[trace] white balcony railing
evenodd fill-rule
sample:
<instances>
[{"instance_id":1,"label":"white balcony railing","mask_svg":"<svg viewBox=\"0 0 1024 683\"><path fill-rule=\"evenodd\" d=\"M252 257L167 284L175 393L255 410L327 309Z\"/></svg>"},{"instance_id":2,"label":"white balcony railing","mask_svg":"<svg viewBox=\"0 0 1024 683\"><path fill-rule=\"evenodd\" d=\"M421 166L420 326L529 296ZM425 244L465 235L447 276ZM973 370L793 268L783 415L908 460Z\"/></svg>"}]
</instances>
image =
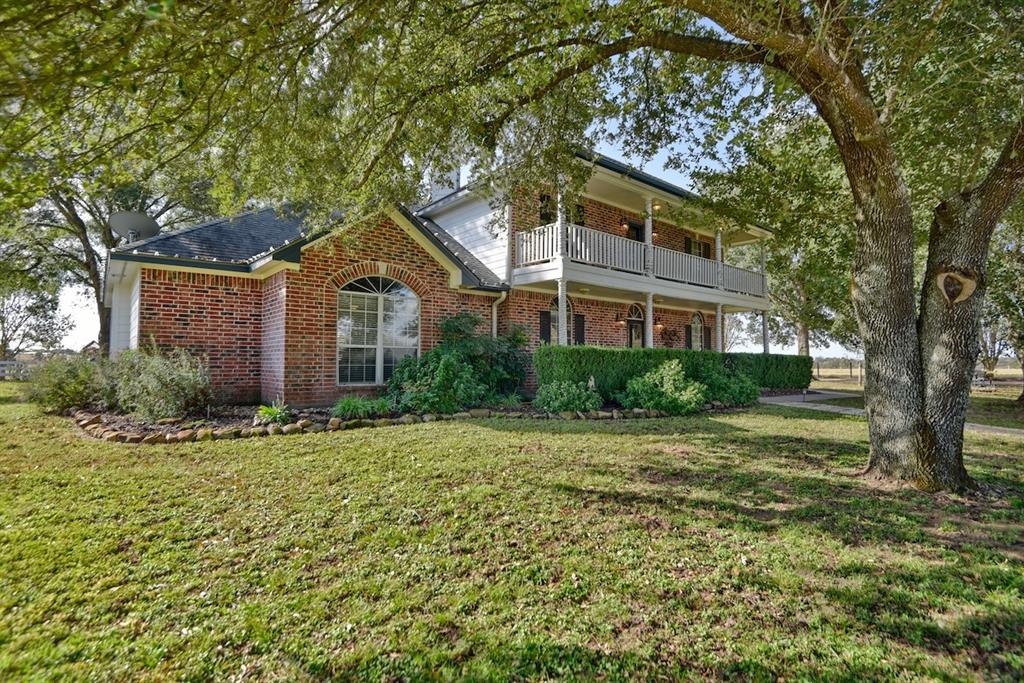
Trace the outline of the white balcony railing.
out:
<instances>
[{"instance_id":1,"label":"white balcony railing","mask_svg":"<svg viewBox=\"0 0 1024 683\"><path fill-rule=\"evenodd\" d=\"M764 275L759 273L690 254L655 246L653 250L653 269L648 275L660 279L763 297L766 293ZM638 274L645 274L645 243L578 225L566 225L565 257L573 261ZM521 267L551 261L559 256L557 224L548 224L529 231L515 233L515 267ZM718 279L721 267L721 285Z\"/></svg>"},{"instance_id":2,"label":"white balcony railing","mask_svg":"<svg viewBox=\"0 0 1024 683\"><path fill-rule=\"evenodd\" d=\"M729 291L741 293L752 294L756 296L765 296L764 274L723 263L724 276L723 288Z\"/></svg>"},{"instance_id":3,"label":"white balcony railing","mask_svg":"<svg viewBox=\"0 0 1024 683\"><path fill-rule=\"evenodd\" d=\"M644 273L644 243L578 225L568 225L567 230L567 257L574 261L636 273Z\"/></svg>"},{"instance_id":4,"label":"white balcony railing","mask_svg":"<svg viewBox=\"0 0 1024 683\"><path fill-rule=\"evenodd\" d=\"M680 282L710 287L717 287L718 262L697 256L656 246L654 250L654 276L660 278Z\"/></svg>"},{"instance_id":5,"label":"white balcony railing","mask_svg":"<svg viewBox=\"0 0 1024 683\"><path fill-rule=\"evenodd\" d=\"M516 233L516 266L527 266L552 260L558 255L557 240L557 226L553 224L548 224L532 230Z\"/></svg>"}]
</instances>

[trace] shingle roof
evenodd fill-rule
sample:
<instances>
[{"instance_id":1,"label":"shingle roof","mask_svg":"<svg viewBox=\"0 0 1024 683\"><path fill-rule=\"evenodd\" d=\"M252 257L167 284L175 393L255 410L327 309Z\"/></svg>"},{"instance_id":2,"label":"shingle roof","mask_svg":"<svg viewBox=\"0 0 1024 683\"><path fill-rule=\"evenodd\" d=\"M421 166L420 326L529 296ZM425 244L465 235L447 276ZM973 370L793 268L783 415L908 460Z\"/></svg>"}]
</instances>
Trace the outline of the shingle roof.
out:
<instances>
[{"instance_id":1,"label":"shingle roof","mask_svg":"<svg viewBox=\"0 0 1024 683\"><path fill-rule=\"evenodd\" d=\"M208 222L134 242L114 249L113 254L131 254L239 264L247 264L306 237L301 216L296 214L278 213L272 207Z\"/></svg>"},{"instance_id":2,"label":"shingle roof","mask_svg":"<svg viewBox=\"0 0 1024 683\"><path fill-rule=\"evenodd\" d=\"M291 247L296 248L307 242L311 235L304 227L302 215L283 213L268 208L208 222L127 244L110 251L114 260L154 261L164 263L196 261L230 270L248 270L257 261ZM428 219L417 216L403 206L399 206L401 214L463 272L464 285L481 289L504 290L508 287L473 254L441 227Z\"/></svg>"},{"instance_id":3,"label":"shingle roof","mask_svg":"<svg viewBox=\"0 0 1024 683\"><path fill-rule=\"evenodd\" d=\"M476 286L487 289L505 289L509 288L500 279L469 250L431 219L413 213L404 207L400 206L401 213L417 227L436 245L451 255L454 261L462 266L464 270L476 280Z\"/></svg>"}]
</instances>

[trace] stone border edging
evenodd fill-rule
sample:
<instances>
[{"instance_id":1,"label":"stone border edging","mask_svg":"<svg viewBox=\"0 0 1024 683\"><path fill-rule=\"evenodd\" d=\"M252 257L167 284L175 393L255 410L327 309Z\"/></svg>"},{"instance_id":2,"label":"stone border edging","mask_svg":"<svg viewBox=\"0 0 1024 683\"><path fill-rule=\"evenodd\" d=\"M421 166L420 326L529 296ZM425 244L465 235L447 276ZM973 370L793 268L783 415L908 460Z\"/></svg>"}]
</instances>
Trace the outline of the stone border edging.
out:
<instances>
[{"instance_id":1,"label":"stone border edging","mask_svg":"<svg viewBox=\"0 0 1024 683\"><path fill-rule=\"evenodd\" d=\"M360 419L344 420L334 417L324 423L304 419L284 425L274 424L242 428L238 427L214 428L186 428L173 433L154 432L147 434L113 429L104 424L101 415L80 410L73 411L72 415L78 427L91 437L110 442L151 445L236 439L304 433L309 433L414 424L436 421L491 418L518 419L601 420L640 419L671 417L659 410L631 409L616 409L609 411L566 411L555 413L499 412L484 408L478 408L452 414L405 414L395 418ZM721 404L707 404L703 411L717 411L730 409Z\"/></svg>"}]
</instances>

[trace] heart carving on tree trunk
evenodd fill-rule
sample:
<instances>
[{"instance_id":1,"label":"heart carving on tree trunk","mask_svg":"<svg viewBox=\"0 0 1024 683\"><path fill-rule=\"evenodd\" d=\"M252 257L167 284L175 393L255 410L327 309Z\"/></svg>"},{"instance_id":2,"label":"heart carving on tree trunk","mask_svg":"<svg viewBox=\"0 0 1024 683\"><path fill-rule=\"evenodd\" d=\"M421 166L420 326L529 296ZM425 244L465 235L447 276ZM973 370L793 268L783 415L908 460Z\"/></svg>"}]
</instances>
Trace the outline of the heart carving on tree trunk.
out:
<instances>
[{"instance_id":1,"label":"heart carving on tree trunk","mask_svg":"<svg viewBox=\"0 0 1024 683\"><path fill-rule=\"evenodd\" d=\"M936 284L949 304L956 304L965 300L973 294L977 285L977 281L973 278L965 274L951 271L939 273L936 277Z\"/></svg>"}]
</instances>

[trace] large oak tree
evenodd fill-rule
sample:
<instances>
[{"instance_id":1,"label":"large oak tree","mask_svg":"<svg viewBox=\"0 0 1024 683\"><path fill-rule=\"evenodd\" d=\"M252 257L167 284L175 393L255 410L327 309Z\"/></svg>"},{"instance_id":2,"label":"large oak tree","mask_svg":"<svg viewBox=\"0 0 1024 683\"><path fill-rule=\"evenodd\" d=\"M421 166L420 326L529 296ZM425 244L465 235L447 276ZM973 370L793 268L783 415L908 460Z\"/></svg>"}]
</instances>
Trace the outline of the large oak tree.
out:
<instances>
[{"instance_id":1,"label":"large oak tree","mask_svg":"<svg viewBox=\"0 0 1024 683\"><path fill-rule=\"evenodd\" d=\"M827 127L849 184L855 235L851 293L867 360L866 389L871 472L930 490L972 488L961 457L964 413L977 350L978 322L987 283L987 251L993 229L1024 188L1024 125L1022 95L1024 8L1008 0L776 0L460 1L176 3L82 5L51 0L0 15L0 26L11 38L0 68L2 188L10 194L31 193L42 181L28 160L42 154L53 164L72 166L94 162L112 147L134 139L160 157L207 144L227 186L244 195L302 201L355 218L390 201L413 199L427 167L443 171L471 154L503 189L553 178L558 171L577 185L583 172L572 160L576 148L610 137L638 155L673 144L679 165L697 153L710 153L738 130L786 112L813 112ZM82 148L63 116L74 111L84 118L114 109L123 123ZM920 282L914 278L914 221L929 223L926 271Z\"/></svg>"}]
</instances>

